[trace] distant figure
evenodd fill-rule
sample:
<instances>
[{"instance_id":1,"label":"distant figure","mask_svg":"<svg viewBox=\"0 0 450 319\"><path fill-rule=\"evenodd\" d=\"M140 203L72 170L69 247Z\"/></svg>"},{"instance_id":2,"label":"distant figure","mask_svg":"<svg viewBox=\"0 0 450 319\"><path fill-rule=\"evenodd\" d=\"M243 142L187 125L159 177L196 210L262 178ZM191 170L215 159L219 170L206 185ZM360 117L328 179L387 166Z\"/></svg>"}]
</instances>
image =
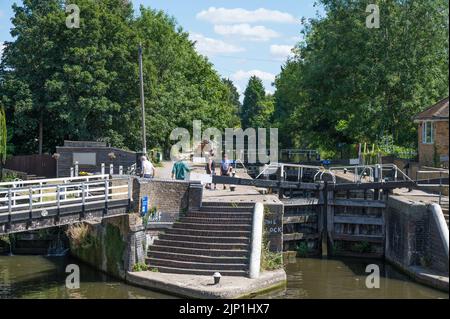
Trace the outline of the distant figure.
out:
<instances>
[{"instance_id":1,"label":"distant figure","mask_svg":"<svg viewBox=\"0 0 450 319\"><path fill-rule=\"evenodd\" d=\"M220 168L221 176L230 176L231 174L232 168L231 163L228 159L227 155L225 154L224 153ZM223 188L224 190L226 189L226 185L224 184Z\"/></svg>"},{"instance_id":2,"label":"distant figure","mask_svg":"<svg viewBox=\"0 0 450 319\"><path fill-rule=\"evenodd\" d=\"M208 161L206 164L206 173L212 177L215 175L215 168L214 153L212 152L210 152L210 156L208 157ZM212 189L212 185L213 184L209 183L205 185L207 189ZM214 189L216 189L216 184L214 184Z\"/></svg>"},{"instance_id":3,"label":"distant figure","mask_svg":"<svg viewBox=\"0 0 450 319\"><path fill-rule=\"evenodd\" d=\"M155 169L152 163L148 160L146 156L142 156L141 159L142 165L142 169L141 176L144 178L153 178L155 174Z\"/></svg>"},{"instance_id":4,"label":"distant figure","mask_svg":"<svg viewBox=\"0 0 450 319\"><path fill-rule=\"evenodd\" d=\"M192 171L191 170L186 162L180 159L179 159L174 163L172 171L172 179L174 178L177 180L185 180L188 172Z\"/></svg>"}]
</instances>

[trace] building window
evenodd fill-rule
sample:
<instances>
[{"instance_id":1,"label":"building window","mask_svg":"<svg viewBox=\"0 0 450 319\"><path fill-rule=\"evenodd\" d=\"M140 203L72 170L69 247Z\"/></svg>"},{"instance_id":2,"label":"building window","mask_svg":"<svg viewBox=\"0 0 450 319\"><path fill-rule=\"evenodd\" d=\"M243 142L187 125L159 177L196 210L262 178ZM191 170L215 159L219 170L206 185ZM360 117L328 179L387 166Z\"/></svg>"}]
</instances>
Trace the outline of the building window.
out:
<instances>
[{"instance_id":1,"label":"building window","mask_svg":"<svg viewBox=\"0 0 450 319\"><path fill-rule=\"evenodd\" d=\"M425 144L433 144L434 142L434 127L433 122L429 121L425 122L423 122L422 129L422 143Z\"/></svg>"}]
</instances>

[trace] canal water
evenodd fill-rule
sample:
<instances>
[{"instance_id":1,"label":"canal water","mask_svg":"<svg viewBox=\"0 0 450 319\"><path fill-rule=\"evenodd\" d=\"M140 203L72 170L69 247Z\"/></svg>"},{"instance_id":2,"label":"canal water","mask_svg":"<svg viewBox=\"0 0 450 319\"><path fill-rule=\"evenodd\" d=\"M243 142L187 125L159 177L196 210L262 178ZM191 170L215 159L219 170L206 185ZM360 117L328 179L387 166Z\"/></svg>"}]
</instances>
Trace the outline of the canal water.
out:
<instances>
[{"instance_id":1,"label":"canal water","mask_svg":"<svg viewBox=\"0 0 450 319\"><path fill-rule=\"evenodd\" d=\"M390 266L381 261L365 261L354 259L329 260L308 258L304 259L294 259L289 260L286 266L288 281L286 289L271 292L258 298L376 298L449 298L448 294L414 283ZM0 256L0 298L117 298L124 299L147 298L171 298L171 296L139 288L125 284L91 268L67 257L21 256ZM81 278L80 289L70 290L65 287L66 274L65 269L68 264L79 264ZM366 274L365 269L368 264L379 264L381 276L380 289L367 289L365 285Z\"/></svg>"}]
</instances>

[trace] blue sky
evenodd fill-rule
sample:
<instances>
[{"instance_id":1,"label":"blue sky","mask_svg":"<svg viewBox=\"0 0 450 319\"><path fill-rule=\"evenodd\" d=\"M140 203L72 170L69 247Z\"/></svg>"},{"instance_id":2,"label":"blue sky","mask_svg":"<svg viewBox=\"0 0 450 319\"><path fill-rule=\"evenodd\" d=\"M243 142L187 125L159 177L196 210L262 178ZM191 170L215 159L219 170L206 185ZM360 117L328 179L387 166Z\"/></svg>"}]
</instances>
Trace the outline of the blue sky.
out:
<instances>
[{"instance_id":1,"label":"blue sky","mask_svg":"<svg viewBox=\"0 0 450 319\"><path fill-rule=\"evenodd\" d=\"M321 8L314 7L314 0L258 0L237 1L233 0L197 0L193 1L179 0L132 0L136 11L141 4L163 10L174 17L183 28L190 33L191 39L197 41L197 50L202 54L208 56L221 76L232 79L240 92L244 91L248 78L252 75L256 75L263 79L267 91L272 93L274 89L271 85L281 66L288 56L293 45L301 39L300 34L301 28L300 19L314 17L318 11L322 14ZM21 3L21 0L0 0L0 47L4 41L12 40L9 32L11 25L10 21L12 14L11 5L15 2Z\"/></svg>"}]
</instances>

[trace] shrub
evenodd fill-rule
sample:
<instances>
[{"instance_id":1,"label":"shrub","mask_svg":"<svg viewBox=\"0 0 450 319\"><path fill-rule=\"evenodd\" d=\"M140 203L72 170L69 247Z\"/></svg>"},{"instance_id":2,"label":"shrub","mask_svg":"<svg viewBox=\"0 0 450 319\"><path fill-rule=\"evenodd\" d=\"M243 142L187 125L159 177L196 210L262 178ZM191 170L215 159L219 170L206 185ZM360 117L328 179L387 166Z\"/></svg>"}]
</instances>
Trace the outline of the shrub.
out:
<instances>
[{"instance_id":1,"label":"shrub","mask_svg":"<svg viewBox=\"0 0 450 319\"><path fill-rule=\"evenodd\" d=\"M133 272L137 272L146 271L149 269L148 265L147 265L144 263L137 263L133 266L132 270Z\"/></svg>"},{"instance_id":2,"label":"shrub","mask_svg":"<svg viewBox=\"0 0 450 319\"><path fill-rule=\"evenodd\" d=\"M307 256L309 252L309 248L307 243L306 241L302 241L297 247L297 252L298 256L302 257L306 257Z\"/></svg>"}]
</instances>

